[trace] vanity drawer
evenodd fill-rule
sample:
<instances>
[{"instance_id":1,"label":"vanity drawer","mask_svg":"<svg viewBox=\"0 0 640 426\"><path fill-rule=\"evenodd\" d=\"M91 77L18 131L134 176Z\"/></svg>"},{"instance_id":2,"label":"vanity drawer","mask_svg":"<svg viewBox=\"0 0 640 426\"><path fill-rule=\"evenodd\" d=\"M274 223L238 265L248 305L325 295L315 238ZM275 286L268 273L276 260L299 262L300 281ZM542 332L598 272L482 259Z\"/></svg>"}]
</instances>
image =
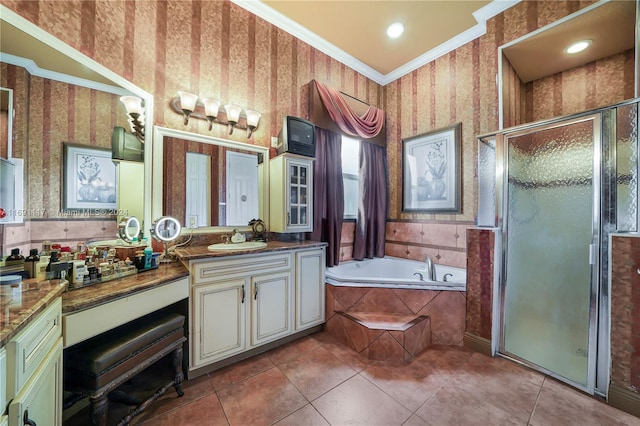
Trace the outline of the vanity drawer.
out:
<instances>
[{"instance_id":1,"label":"vanity drawer","mask_svg":"<svg viewBox=\"0 0 640 426\"><path fill-rule=\"evenodd\" d=\"M62 336L61 319L61 298L57 298L55 302L38 315L36 319L6 344L7 368L7 400L14 398L16 393L28 380L57 341Z\"/></svg>"},{"instance_id":2,"label":"vanity drawer","mask_svg":"<svg viewBox=\"0 0 640 426\"><path fill-rule=\"evenodd\" d=\"M200 261L192 262L192 274L193 284L198 284L232 278L243 277L250 275L256 272L267 273L285 270L292 269L293 259L292 253L287 253L269 254L245 255L231 256L224 258L213 260L209 259Z\"/></svg>"}]
</instances>

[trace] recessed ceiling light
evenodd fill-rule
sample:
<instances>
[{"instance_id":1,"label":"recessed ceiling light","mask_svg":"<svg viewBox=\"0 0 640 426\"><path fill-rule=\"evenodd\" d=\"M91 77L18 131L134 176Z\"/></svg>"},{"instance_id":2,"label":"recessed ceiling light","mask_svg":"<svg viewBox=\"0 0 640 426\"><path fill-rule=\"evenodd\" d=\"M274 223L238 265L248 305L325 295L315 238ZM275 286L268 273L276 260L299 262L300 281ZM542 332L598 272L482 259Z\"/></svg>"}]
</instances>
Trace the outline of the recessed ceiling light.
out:
<instances>
[{"instance_id":1,"label":"recessed ceiling light","mask_svg":"<svg viewBox=\"0 0 640 426\"><path fill-rule=\"evenodd\" d=\"M401 23L397 22L392 24L387 28L386 33L389 38L395 39L399 37L403 34L404 30L404 25Z\"/></svg>"},{"instance_id":2,"label":"recessed ceiling light","mask_svg":"<svg viewBox=\"0 0 640 426\"><path fill-rule=\"evenodd\" d=\"M574 54L582 51L586 49L591 45L592 41L590 40L582 40L572 44L568 47L564 51L569 54Z\"/></svg>"}]
</instances>

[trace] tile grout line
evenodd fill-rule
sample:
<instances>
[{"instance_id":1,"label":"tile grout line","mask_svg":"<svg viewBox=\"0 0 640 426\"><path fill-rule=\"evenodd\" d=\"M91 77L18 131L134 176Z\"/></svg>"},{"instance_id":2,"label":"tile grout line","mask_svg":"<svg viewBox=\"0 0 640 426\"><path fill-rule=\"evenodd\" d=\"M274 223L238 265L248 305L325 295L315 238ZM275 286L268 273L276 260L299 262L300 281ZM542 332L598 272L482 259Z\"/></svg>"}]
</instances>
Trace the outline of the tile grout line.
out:
<instances>
[{"instance_id":1,"label":"tile grout line","mask_svg":"<svg viewBox=\"0 0 640 426\"><path fill-rule=\"evenodd\" d=\"M286 364L286 362L274 366L280 371L280 372L287 380L303 397L312 408L330 425L331 424L317 409L313 404L313 402L321 397L344 383L352 378L359 373L352 368L348 366L347 367L352 370L354 374L317 396L315 399L311 400L292 382L285 372L280 369L280 365ZM304 406L286 415L280 419L273 423L274 424L278 423L296 412L304 408ZM302 356L302 354L297 357L291 358L293 359L286 361L288 362L292 361ZM327 351L339 361L342 362L341 360L336 357L327 350ZM318 346L322 346L319 343ZM307 351L306 353L311 351Z\"/></svg>"},{"instance_id":2,"label":"tile grout line","mask_svg":"<svg viewBox=\"0 0 640 426\"><path fill-rule=\"evenodd\" d=\"M531 422L533 418L534 413L537 407L542 391L544 385L547 379L547 376L545 375L540 386L540 388L536 397L536 399L527 422L527 425L531 425Z\"/></svg>"},{"instance_id":3,"label":"tile grout line","mask_svg":"<svg viewBox=\"0 0 640 426\"><path fill-rule=\"evenodd\" d=\"M428 421L417 414L419 410L427 404L451 379L454 375L452 373L448 373L446 378L435 391L428 397L426 401L417 408L413 414L428 424L430 424ZM467 360L454 370L454 372L462 369L464 365L468 363L470 356Z\"/></svg>"}]
</instances>

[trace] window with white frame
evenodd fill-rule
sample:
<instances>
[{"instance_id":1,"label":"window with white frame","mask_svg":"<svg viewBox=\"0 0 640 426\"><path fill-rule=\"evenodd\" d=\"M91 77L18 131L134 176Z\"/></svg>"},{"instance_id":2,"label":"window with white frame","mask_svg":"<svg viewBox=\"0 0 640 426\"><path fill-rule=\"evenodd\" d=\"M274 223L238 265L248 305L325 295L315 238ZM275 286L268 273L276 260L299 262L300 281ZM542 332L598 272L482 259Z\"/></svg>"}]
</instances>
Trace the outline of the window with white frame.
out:
<instances>
[{"instance_id":1,"label":"window with white frame","mask_svg":"<svg viewBox=\"0 0 640 426\"><path fill-rule=\"evenodd\" d=\"M359 196L359 157L360 141L351 137L342 136L342 143L341 158L344 192L344 219L355 219L357 215Z\"/></svg>"}]
</instances>

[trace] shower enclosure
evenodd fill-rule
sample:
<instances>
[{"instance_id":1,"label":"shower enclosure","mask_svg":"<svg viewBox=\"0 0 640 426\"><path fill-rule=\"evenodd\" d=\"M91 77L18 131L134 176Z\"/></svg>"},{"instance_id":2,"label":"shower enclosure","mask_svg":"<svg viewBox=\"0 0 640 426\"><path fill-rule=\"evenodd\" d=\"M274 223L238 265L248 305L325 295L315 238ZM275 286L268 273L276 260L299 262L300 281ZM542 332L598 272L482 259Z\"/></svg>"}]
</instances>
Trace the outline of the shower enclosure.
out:
<instances>
[{"instance_id":1,"label":"shower enclosure","mask_svg":"<svg viewBox=\"0 0 640 426\"><path fill-rule=\"evenodd\" d=\"M479 202L478 225L496 228L496 291L494 347L502 355L535 368L590 393L606 394L609 381L609 234L613 232L632 232L638 229L637 201L638 149L637 125L638 103L633 101L598 110L510 129L479 138Z\"/></svg>"}]
</instances>

